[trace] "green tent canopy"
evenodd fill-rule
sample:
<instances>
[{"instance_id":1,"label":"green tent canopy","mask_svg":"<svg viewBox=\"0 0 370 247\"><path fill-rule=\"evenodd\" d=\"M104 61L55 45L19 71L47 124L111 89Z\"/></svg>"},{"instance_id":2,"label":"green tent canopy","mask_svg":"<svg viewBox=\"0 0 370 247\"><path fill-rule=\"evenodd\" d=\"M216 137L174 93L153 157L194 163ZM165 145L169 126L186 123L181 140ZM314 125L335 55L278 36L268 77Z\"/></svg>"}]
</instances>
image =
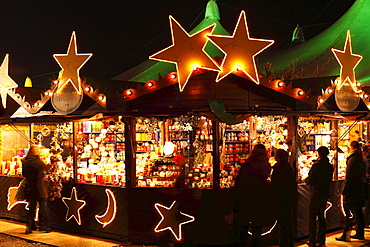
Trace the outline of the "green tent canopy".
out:
<instances>
[{"instance_id":1,"label":"green tent canopy","mask_svg":"<svg viewBox=\"0 0 370 247\"><path fill-rule=\"evenodd\" d=\"M294 67L294 74L288 79L301 79L340 76L340 66L330 48L335 48L343 51L346 38L347 30L350 30L352 43L352 53L360 55L364 57L356 68L355 72L357 80L365 85L370 86L370 70L369 66L370 62L370 0L357 0L345 14L337 21L327 29L313 38L301 44L285 50L273 53L265 52L260 54L259 61L259 70L263 72L263 68L269 61L272 65L271 70L280 73L283 71L288 71L292 72Z\"/></svg>"},{"instance_id":2,"label":"green tent canopy","mask_svg":"<svg viewBox=\"0 0 370 247\"><path fill-rule=\"evenodd\" d=\"M177 71L175 64L151 60L148 60L131 69L113 78L115 80L131 81L144 83L150 80L157 80L159 74L164 77L171 72ZM230 35L222 26L219 21L220 17L219 10L217 5L216 0L210 0L206 7L205 18L193 29L188 33L191 35L213 24L216 24L213 34L224 35ZM208 42L205 48L206 52L212 57L218 56L222 57L224 56L222 52L212 44Z\"/></svg>"}]
</instances>

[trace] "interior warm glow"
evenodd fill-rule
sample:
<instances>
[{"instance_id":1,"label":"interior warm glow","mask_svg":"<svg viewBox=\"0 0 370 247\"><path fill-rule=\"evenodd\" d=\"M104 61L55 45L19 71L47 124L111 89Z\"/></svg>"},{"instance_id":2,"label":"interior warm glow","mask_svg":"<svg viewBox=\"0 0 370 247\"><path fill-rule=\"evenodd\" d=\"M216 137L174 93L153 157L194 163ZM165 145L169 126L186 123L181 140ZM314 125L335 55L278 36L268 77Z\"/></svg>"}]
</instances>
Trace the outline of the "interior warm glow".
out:
<instances>
[{"instance_id":1,"label":"interior warm glow","mask_svg":"<svg viewBox=\"0 0 370 247\"><path fill-rule=\"evenodd\" d=\"M299 96L301 96L305 93L304 92L303 90L299 90L298 93Z\"/></svg>"}]
</instances>

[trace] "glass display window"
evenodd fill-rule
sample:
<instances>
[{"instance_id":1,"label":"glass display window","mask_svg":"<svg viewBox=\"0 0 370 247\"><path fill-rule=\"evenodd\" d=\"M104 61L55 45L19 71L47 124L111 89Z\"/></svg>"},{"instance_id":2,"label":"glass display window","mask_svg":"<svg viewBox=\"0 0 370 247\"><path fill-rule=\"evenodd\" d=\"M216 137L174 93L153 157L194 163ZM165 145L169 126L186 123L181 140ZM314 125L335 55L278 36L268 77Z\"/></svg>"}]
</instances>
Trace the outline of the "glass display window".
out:
<instances>
[{"instance_id":1,"label":"glass display window","mask_svg":"<svg viewBox=\"0 0 370 247\"><path fill-rule=\"evenodd\" d=\"M125 176L125 141L124 130L125 126L120 116L118 119L108 119L92 121L85 121L75 122L76 143L75 144L76 149L77 175L76 182L98 184L104 185L119 186L124 187L126 179Z\"/></svg>"}]
</instances>

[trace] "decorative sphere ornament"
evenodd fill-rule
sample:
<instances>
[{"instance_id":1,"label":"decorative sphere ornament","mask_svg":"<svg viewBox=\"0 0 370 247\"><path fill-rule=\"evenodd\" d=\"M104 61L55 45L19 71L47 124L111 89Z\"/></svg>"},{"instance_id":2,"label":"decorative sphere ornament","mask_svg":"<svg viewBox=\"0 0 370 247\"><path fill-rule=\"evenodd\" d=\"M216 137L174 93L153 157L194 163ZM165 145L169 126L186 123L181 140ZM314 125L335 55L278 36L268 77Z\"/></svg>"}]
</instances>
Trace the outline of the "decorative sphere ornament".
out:
<instances>
[{"instance_id":1,"label":"decorative sphere ornament","mask_svg":"<svg viewBox=\"0 0 370 247\"><path fill-rule=\"evenodd\" d=\"M335 92L335 100L338 107L342 112L351 112L356 109L359 103L360 99L360 95L357 93L355 93L351 85L347 82L345 82L342 87L339 91L337 89Z\"/></svg>"}]
</instances>

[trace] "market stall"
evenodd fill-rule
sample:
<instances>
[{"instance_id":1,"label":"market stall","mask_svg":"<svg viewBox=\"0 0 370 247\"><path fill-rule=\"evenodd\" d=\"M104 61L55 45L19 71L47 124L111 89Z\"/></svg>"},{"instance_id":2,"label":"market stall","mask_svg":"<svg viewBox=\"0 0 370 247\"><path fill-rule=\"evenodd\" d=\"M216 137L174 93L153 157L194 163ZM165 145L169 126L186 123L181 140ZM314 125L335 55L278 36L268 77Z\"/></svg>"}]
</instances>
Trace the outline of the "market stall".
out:
<instances>
[{"instance_id":1,"label":"market stall","mask_svg":"<svg viewBox=\"0 0 370 247\"><path fill-rule=\"evenodd\" d=\"M179 243L214 245L231 244L239 241L238 228L230 220L235 205L234 188L237 172L255 144L264 142L274 163L273 152L279 148L288 150L299 181L297 204L296 237L308 235L308 186L303 183L318 145L330 146L332 159L336 169L330 202L327 213L328 229L341 227L340 190L346 147L353 138L367 138L363 133L369 131L366 124L358 120L336 119L338 109L330 109L333 91L324 95L316 94L305 88L259 73L255 65L255 56L271 45L274 41L250 38L244 12L241 13L232 36L212 23L220 24L216 1L209 1L206 17L189 35L174 18L170 19L174 44L150 57L161 61L147 67L125 73L122 77L131 76L132 81L126 78L106 81L79 77L79 70L92 54L77 53L75 32L72 36L68 54L55 56L63 71L49 89L43 92L41 99L30 100L24 97L25 88L13 86L3 104L4 112L1 116L0 140L1 168L0 183L3 192L0 197L0 216L24 221L26 202L15 198L21 178L21 160L31 143L43 146L43 159L54 168L47 176L51 192L49 202L52 213L52 227L65 231L134 242ZM200 64L193 64L189 56L181 55L186 51L173 49L177 35L186 35L192 47L198 49L193 55ZM239 46L244 60L233 67L236 55L223 46L223 40L233 39ZM272 218L271 223L264 226L263 241L276 241L276 220ZM368 110L357 104L350 112L365 114ZM201 34L207 34L213 45L204 50L207 40ZM220 50L234 55L222 59ZM243 42L250 42L251 46L245 47ZM163 62L175 63L176 67L168 64ZM245 35L233 35L240 32Z\"/></svg>"}]
</instances>

